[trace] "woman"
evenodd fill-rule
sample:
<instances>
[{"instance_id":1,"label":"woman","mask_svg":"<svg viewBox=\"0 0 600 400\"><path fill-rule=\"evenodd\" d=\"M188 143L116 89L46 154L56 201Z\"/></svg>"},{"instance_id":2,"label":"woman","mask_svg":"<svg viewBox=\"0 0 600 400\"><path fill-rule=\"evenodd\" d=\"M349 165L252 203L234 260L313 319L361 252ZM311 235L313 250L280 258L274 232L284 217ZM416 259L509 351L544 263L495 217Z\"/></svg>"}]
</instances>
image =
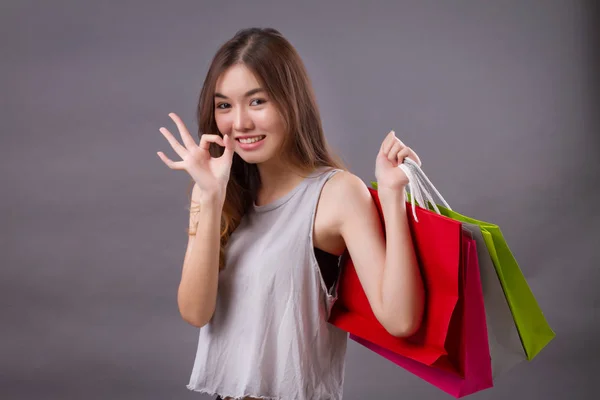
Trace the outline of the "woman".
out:
<instances>
[{"instance_id":1,"label":"woman","mask_svg":"<svg viewBox=\"0 0 600 400\"><path fill-rule=\"evenodd\" d=\"M341 399L347 334L326 321L336 297L337 260L347 249L377 320L394 336L409 336L419 328L423 307L423 286L415 256L405 210L405 186L409 181L397 164L409 156L420 164L418 156L390 132L382 142L376 161L376 178L386 225L385 238L376 208L365 184L334 159L326 143L312 87L300 57L290 43L275 29L252 28L240 31L219 49L211 64L201 92L198 109L199 139L198 146L177 114L169 114L177 126L183 145L164 127L160 130L182 160L174 162L158 151L158 155L170 169L187 171L193 180L189 237L178 294L178 306L183 319L200 330L197 352L188 389L220 396L226 399Z\"/></svg>"}]
</instances>

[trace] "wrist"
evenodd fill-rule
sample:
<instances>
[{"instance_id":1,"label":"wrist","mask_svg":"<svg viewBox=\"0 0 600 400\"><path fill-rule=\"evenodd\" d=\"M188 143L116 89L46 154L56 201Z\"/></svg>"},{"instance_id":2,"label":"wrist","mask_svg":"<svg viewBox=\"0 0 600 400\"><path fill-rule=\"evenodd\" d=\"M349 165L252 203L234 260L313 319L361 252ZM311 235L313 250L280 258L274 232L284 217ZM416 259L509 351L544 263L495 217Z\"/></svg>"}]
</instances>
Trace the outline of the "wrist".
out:
<instances>
[{"instance_id":1,"label":"wrist","mask_svg":"<svg viewBox=\"0 0 600 400\"><path fill-rule=\"evenodd\" d=\"M225 199L225 194L217 191L213 192L208 192L202 193L200 200L200 208L206 210L216 210L221 211L223 207Z\"/></svg>"},{"instance_id":2,"label":"wrist","mask_svg":"<svg viewBox=\"0 0 600 400\"><path fill-rule=\"evenodd\" d=\"M212 212L221 213L222 210L224 205L224 201L218 198L212 198L206 200L202 202L201 206L201 210L202 210L206 212Z\"/></svg>"},{"instance_id":3,"label":"wrist","mask_svg":"<svg viewBox=\"0 0 600 400\"><path fill-rule=\"evenodd\" d=\"M404 205L406 200L406 190L405 186L398 188L394 188L378 187L378 196L382 206L390 204L400 204Z\"/></svg>"}]
</instances>

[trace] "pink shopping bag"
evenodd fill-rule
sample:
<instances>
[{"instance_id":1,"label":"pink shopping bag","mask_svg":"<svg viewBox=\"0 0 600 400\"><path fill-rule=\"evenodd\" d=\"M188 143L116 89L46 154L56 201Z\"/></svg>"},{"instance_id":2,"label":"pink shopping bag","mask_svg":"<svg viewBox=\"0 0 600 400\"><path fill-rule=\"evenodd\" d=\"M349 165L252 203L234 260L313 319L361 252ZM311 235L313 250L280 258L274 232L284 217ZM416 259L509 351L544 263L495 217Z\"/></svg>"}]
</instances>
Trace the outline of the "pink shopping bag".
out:
<instances>
[{"instance_id":1,"label":"pink shopping bag","mask_svg":"<svg viewBox=\"0 0 600 400\"><path fill-rule=\"evenodd\" d=\"M451 395L458 398L489 388L493 386L491 361L482 288L480 278L476 244L467 232L463 232L463 268L460 280L459 302L456 306L461 308L462 314L457 340L457 360L459 364L457 370L464 373L459 373L450 369L434 365L428 365L390 351L359 337L351 335L352 339Z\"/></svg>"}]
</instances>

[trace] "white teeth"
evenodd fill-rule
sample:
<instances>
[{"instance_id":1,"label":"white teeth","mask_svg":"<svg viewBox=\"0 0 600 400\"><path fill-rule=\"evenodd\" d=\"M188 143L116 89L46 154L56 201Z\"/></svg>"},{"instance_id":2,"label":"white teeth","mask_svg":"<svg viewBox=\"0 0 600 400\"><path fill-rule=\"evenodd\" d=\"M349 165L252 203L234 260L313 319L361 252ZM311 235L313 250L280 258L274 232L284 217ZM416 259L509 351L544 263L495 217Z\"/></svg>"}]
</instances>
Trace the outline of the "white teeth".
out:
<instances>
[{"instance_id":1,"label":"white teeth","mask_svg":"<svg viewBox=\"0 0 600 400\"><path fill-rule=\"evenodd\" d=\"M244 139L239 139L240 142L244 144L249 144L257 142L265 138L265 136L261 136L257 137Z\"/></svg>"}]
</instances>

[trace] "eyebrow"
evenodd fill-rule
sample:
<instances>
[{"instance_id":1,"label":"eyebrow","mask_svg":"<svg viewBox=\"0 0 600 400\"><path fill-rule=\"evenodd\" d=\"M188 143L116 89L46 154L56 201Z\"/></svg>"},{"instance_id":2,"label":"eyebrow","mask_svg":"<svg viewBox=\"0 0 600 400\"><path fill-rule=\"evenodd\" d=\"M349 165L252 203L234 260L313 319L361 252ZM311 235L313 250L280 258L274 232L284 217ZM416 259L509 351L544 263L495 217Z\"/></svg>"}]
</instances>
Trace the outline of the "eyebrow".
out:
<instances>
[{"instance_id":1,"label":"eyebrow","mask_svg":"<svg viewBox=\"0 0 600 400\"><path fill-rule=\"evenodd\" d=\"M255 88L245 93L244 97L248 97L253 95L257 93L264 92L264 89L260 88ZM228 99L228 97L220 93L216 92L214 96L215 97L224 99Z\"/></svg>"}]
</instances>

